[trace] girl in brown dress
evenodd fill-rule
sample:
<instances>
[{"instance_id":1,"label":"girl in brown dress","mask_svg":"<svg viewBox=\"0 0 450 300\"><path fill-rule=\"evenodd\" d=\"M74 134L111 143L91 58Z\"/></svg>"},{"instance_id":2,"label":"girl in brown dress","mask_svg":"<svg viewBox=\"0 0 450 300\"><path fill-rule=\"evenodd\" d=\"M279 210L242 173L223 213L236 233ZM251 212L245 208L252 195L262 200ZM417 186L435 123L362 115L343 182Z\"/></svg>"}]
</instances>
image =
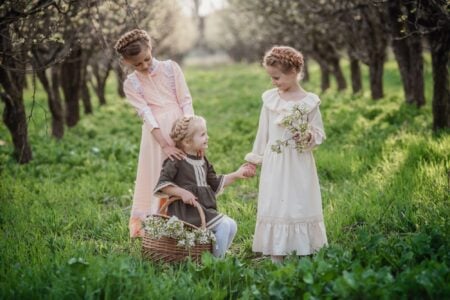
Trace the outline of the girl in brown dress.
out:
<instances>
[{"instance_id":1,"label":"girl in brown dress","mask_svg":"<svg viewBox=\"0 0 450 300\"><path fill-rule=\"evenodd\" d=\"M175 202L170 205L168 211L169 215L176 215L179 219L200 227L200 217L196 208L199 204L205 212L207 228L212 230L216 237L216 243L212 253L218 257L223 257L226 251L230 247L237 230L236 222L229 217L217 211L216 196L222 192L223 188L240 178L248 178L253 172L247 165L242 165L237 171L224 175L217 175L212 165L206 157L196 155L200 153L204 153L208 146L208 138L205 119L196 116L178 118L173 127L170 136L178 148L182 150L186 155L184 159L166 159L163 164L161 175L155 190L155 196L159 197L176 196L183 200Z\"/></svg>"}]
</instances>

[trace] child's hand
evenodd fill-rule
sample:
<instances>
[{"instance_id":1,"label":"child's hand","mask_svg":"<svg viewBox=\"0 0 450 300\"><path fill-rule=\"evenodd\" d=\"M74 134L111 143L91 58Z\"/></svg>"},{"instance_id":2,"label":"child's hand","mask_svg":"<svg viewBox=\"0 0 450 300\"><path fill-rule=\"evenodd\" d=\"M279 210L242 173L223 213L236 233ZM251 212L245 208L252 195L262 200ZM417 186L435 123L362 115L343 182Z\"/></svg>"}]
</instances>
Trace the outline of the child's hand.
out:
<instances>
[{"instance_id":1,"label":"child's hand","mask_svg":"<svg viewBox=\"0 0 450 300\"><path fill-rule=\"evenodd\" d=\"M252 177L256 175L256 165L251 163L246 162L243 166L245 169L244 177Z\"/></svg>"},{"instance_id":2,"label":"child's hand","mask_svg":"<svg viewBox=\"0 0 450 300\"><path fill-rule=\"evenodd\" d=\"M299 142L305 142L309 143L311 140L312 136L311 132L307 132L306 134L302 135L299 133L295 133L292 138L296 141Z\"/></svg>"},{"instance_id":3,"label":"child's hand","mask_svg":"<svg viewBox=\"0 0 450 300\"><path fill-rule=\"evenodd\" d=\"M238 178L242 178L243 179L247 178L252 177L255 175L256 171L256 167L255 167L248 163L246 163L240 166L240 167L237 171Z\"/></svg>"},{"instance_id":4,"label":"child's hand","mask_svg":"<svg viewBox=\"0 0 450 300\"><path fill-rule=\"evenodd\" d=\"M181 198L184 203L189 205L196 206L198 205L197 198L189 191L185 190L181 195Z\"/></svg>"}]
</instances>

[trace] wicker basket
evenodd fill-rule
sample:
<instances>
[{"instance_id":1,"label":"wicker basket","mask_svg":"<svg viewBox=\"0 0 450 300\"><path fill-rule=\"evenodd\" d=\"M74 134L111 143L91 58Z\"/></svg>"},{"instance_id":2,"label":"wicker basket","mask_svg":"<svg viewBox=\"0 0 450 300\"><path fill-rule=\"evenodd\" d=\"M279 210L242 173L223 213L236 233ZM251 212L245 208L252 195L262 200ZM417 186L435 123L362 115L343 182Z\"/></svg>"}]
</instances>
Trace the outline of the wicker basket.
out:
<instances>
[{"instance_id":1,"label":"wicker basket","mask_svg":"<svg viewBox=\"0 0 450 300\"><path fill-rule=\"evenodd\" d=\"M188 249L177 246L177 239L166 237L162 237L158 239L152 237L145 233L142 244L142 256L156 262L166 262L170 263L183 261L189 257L195 262L199 262L203 252L212 252L212 243L204 244L198 244ZM206 224L204 212L200 206L196 206L201 219L201 228L206 230ZM173 198L175 199L170 199L160 207L159 212L163 212L173 201L182 200L179 198ZM183 221L185 229L198 229L198 227ZM156 214L155 216L169 220L167 215Z\"/></svg>"}]
</instances>

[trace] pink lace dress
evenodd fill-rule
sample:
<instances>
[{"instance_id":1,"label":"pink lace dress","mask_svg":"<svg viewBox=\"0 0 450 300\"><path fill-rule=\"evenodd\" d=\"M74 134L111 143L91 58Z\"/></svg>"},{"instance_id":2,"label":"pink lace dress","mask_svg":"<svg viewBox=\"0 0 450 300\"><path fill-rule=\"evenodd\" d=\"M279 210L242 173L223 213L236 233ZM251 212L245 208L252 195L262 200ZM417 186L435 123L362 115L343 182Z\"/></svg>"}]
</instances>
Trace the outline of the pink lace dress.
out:
<instances>
[{"instance_id":1,"label":"pink lace dress","mask_svg":"<svg viewBox=\"0 0 450 300\"><path fill-rule=\"evenodd\" d=\"M142 236L141 222L148 214L155 213L159 207L159 199L153 195L153 191L159 179L163 161L167 158L157 141L151 133L155 128L159 128L163 136L169 144L174 145L169 136L170 131L175 120L184 115L193 115L192 99L182 71L177 63L169 60L165 61L160 61L154 58L149 72L145 74L135 71L128 76L124 83L124 89L128 102L136 109L137 113L143 120L141 142L130 221L130 237Z\"/></svg>"}]
</instances>

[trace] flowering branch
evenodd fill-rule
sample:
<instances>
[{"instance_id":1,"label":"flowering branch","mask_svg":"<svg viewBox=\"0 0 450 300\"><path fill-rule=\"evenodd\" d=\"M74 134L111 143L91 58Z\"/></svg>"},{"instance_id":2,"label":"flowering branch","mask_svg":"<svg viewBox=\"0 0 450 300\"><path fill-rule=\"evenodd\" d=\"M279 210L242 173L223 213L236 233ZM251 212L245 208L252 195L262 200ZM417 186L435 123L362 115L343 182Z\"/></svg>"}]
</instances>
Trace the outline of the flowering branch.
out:
<instances>
[{"instance_id":1,"label":"flowering branch","mask_svg":"<svg viewBox=\"0 0 450 300\"><path fill-rule=\"evenodd\" d=\"M311 134L307 120L307 112L305 107L301 105L295 105L292 109L291 113L287 115L281 120L280 125L284 127L288 130L291 135L289 138L278 140L271 147L272 151L278 153L282 153L282 147L286 147L293 143L295 149L300 153L308 146Z\"/></svg>"}]
</instances>

